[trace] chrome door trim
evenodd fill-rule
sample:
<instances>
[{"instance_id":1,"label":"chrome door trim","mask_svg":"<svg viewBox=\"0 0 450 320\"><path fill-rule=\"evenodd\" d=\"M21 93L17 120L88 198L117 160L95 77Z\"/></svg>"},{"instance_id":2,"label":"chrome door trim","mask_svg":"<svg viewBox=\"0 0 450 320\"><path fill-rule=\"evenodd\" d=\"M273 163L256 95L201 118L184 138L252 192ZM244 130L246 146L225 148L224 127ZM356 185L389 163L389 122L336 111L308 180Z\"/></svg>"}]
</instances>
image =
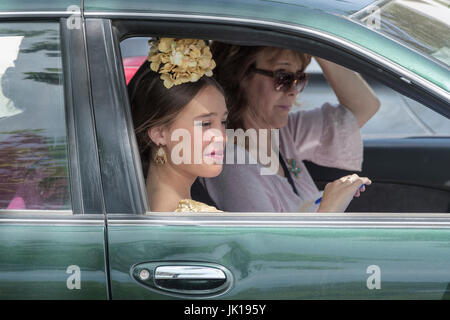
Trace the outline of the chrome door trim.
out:
<instances>
[{"instance_id":1,"label":"chrome door trim","mask_svg":"<svg viewBox=\"0 0 450 320\"><path fill-rule=\"evenodd\" d=\"M164 226L207 227L278 227L288 228L292 227L299 228L305 227L330 228L374 228L423 229L450 229L450 214L425 214L409 213L395 214L349 213L338 214L318 213L242 213L166 213L149 213L144 216L140 215L128 215L108 214L108 224L110 227L141 226L149 226L153 227Z\"/></svg>"},{"instance_id":2,"label":"chrome door trim","mask_svg":"<svg viewBox=\"0 0 450 320\"><path fill-rule=\"evenodd\" d=\"M81 11L0 11L0 19L5 18L29 18L27 17L36 18L53 18L68 17L74 15L81 15Z\"/></svg>"},{"instance_id":3,"label":"chrome door trim","mask_svg":"<svg viewBox=\"0 0 450 320\"><path fill-rule=\"evenodd\" d=\"M39 211L34 211L10 214L4 214L0 211L0 226L5 225L29 225L52 226L105 226L105 216L100 214L80 215L75 215L64 213L62 214L56 211Z\"/></svg>"},{"instance_id":4,"label":"chrome door trim","mask_svg":"<svg viewBox=\"0 0 450 320\"><path fill-rule=\"evenodd\" d=\"M33 210L25 209L15 210L1 209L0 212L0 219L5 216L9 216L13 217L17 216L21 217L26 216L40 216L47 217L51 215L64 216L73 216L74 214L72 210Z\"/></svg>"},{"instance_id":5,"label":"chrome door trim","mask_svg":"<svg viewBox=\"0 0 450 320\"><path fill-rule=\"evenodd\" d=\"M173 14L159 13L125 12L115 12L89 11L84 13L84 17L89 17L131 19L141 18L172 19L182 19L188 21L195 21L204 20L217 23L228 22L264 27L269 26L298 32L324 40L338 43L342 46L354 52L357 52L369 60L374 61L385 66L400 77L417 84L428 91L432 92L450 104L450 93L429 81L418 76L412 72L369 50L348 40L336 36L323 31L307 27L282 23L278 22L266 21L244 18L227 17L204 15ZM346 19L349 21L356 22Z\"/></svg>"}]
</instances>

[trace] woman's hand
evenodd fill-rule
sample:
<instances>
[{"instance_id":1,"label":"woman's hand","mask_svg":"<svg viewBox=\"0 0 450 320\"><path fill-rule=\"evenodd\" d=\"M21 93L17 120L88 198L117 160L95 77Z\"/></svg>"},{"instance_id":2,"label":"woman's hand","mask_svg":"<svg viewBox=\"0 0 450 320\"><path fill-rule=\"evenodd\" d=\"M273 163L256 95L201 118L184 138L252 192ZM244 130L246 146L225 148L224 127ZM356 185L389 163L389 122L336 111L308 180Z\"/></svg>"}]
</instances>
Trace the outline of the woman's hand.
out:
<instances>
[{"instance_id":1,"label":"woman's hand","mask_svg":"<svg viewBox=\"0 0 450 320\"><path fill-rule=\"evenodd\" d=\"M360 177L356 174L352 174L354 175L345 176L326 185L323 194L321 203L317 212L344 212L353 198L354 197L359 197L361 192L365 192L365 185L369 185L372 183L371 180L366 177Z\"/></svg>"}]
</instances>

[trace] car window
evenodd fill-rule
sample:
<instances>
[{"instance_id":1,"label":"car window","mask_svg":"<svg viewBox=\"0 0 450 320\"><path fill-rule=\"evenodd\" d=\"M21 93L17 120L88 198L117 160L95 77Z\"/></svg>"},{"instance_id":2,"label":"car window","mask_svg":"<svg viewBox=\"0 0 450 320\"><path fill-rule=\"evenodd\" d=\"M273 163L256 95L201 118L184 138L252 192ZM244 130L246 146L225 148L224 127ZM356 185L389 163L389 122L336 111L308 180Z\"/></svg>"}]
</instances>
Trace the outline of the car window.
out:
<instances>
[{"instance_id":1,"label":"car window","mask_svg":"<svg viewBox=\"0 0 450 320\"><path fill-rule=\"evenodd\" d=\"M421 137L434 136L450 136L450 120L421 104L391 89L375 80L365 77L365 79L370 85L381 102L380 110L361 128L363 139L382 138ZM298 101L301 109L315 109L326 101L337 104L337 98L323 76L320 68L314 58L306 70L310 75L310 80L304 91L298 97Z\"/></svg>"},{"instance_id":2,"label":"car window","mask_svg":"<svg viewBox=\"0 0 450 320\"><path fill-rule=\"evenodd\" d=\"M377 30L386 35L397 40L408 47L413 48L430 57L438 60L449 66L450 64L450 37L448 36L449 18L450 10L448 1L436 0L397 0L387 2L378 10L367 11L368 15L360 18L361 22L368 23L378 20Z\"/></svg>"},{"instance_id":3,"label":"car window","mask_svg":"<svg viewBox=\"0 0 450 320\"><path fill-rule=\"evenodd\" d=\"M2 50L0 58L0 209L65 210L71 209L69 190L66 126L65 121L63 81L59 24L48 22L30 23L0 23L0 46Z\"/></svg>"},{"instance_id":4,"label":"car window","mask_svg":"<svg viewBox=\"0 0 450 320\"><path fill-rule=\"evenodd\" d=\"M121 48L121 53L123 60L124 71L126 79L127 85L140 66L145 60L147 56L149 48L148 41L152 38L146 37L135 37L133 38L129 38L121 42L120 46Z\"/></svg>"}]
</instances>

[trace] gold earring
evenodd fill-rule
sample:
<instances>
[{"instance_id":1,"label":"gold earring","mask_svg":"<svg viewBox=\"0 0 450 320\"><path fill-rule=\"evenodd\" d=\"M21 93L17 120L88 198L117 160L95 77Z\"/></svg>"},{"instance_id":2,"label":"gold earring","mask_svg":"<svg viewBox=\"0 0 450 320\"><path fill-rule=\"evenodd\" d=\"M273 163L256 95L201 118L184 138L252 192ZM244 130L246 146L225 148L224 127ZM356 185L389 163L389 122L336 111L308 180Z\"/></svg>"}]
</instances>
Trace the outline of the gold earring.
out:
<instances>
[{"instance_id":1,"label":"gold earring","mask_svg":"<svg viewBox=\"0 0 450 320\"><path fill-rule=\"evenodd\" d=\"M159 148L156 153L154 157L154 162L158 165L162 165L166 163L167 161L167 159L165 151L161 145L159 145Z\"/></svg>"}]
</instances>

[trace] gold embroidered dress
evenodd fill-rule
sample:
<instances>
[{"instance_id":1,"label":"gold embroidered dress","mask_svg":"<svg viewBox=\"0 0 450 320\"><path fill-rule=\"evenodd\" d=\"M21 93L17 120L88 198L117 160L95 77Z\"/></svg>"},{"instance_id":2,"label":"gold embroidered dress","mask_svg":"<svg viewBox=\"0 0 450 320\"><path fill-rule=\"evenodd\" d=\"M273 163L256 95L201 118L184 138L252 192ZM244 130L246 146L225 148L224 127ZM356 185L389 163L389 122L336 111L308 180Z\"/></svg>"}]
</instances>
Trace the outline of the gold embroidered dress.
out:
<instances>
[{"instance_id":1,"label":"gold embroidered dress","mask_svg":"<svg viewBox=\"0 0 450 320\"><path fill-rule=\"evenodd\" d=\"M207 205L203 203L194 200L188 199L184 199L179 201L178 205L174 212L224 212L219 210L212 206Z\"/></svg>"}]
</instances>

